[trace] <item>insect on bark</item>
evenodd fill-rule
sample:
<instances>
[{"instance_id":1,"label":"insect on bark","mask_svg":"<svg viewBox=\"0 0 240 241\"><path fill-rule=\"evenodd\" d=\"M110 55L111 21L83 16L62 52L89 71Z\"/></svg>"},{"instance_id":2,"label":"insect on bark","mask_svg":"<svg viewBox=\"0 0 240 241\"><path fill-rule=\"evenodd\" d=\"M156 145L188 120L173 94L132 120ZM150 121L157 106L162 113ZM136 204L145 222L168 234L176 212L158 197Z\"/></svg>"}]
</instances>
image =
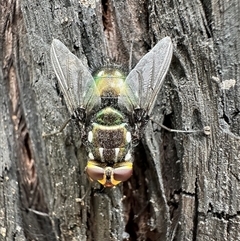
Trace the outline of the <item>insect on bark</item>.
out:
<instances>
[{"instance_id":1,"label":"insect on bark","mask_svg":"<svg viewBox=\"0 0 240 241\"><path fill-rule=\"evenodd\" d=\"M54 39L51 46L51 60L59 85L67 106L68 110L79 129L82 141L87 150L88 156L88 160L85 170L88 176L91 181L97 181L106 187L112 187L130 178L132 174L133 162L133 149L139 142L142 137L145 127L150 118L158 94L161 88L172 58L173 46L170 37L165 37L154 46L139 62L126 78L120 70L113 68L104 68L96 73L94 77L77 57L69 51L67 47L57 39ZM70 118L61 129L65 127Z\"/></svg>"}]
</instances>

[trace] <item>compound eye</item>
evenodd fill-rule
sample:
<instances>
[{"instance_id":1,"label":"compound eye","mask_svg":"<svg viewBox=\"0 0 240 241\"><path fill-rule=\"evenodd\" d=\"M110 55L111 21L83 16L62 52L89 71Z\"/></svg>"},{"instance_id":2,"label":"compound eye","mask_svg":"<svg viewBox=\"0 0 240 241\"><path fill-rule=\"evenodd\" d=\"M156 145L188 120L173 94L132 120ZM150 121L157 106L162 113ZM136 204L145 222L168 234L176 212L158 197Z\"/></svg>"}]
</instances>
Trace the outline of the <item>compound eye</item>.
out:
<instances>
[{"instance_id":1,"label":"compound eye","mask_svg":"<svg viewBox=\"0 0 240 241\"><path fill-rule=\"evenodd\" d=\"M132 167L126 166L122 166L124 167L119 167L114 169L113 176L115 180L123 182L124 181L128 180L132 175Z\"/></svg>"},{"instance_id":2,"label":"compound eye","mask_svg":"<svg viewBox=\"0 0 240 241\"><path fill-rule=\"evenodd\" d=\"M104 178L104 172L105 172L103 168L96 166L92 166L90 167L86 167L86 169L85 170L88 175L92 180L97 181Z\"/></svg>"}]
</instances>

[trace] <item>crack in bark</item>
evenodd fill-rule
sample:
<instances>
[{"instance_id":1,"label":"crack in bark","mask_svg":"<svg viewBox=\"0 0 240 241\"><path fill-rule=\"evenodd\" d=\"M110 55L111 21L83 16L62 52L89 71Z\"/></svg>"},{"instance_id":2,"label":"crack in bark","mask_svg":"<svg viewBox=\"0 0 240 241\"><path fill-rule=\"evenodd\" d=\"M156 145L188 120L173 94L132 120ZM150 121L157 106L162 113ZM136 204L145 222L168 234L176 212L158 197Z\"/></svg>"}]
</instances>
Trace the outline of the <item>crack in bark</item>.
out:
<instances>
[{"instance_id":1,"label":"crack in bark","mask_svg":"<svg viewBox=\"0 0 240 241\"><path fill-rule=\"evenodd\" d=\"M204 24L204 25L206 32L206 33L208 36L208 38L212 38L213 37L212 24L213 22L211 14L212 14L212 4L211 1L207 0L200 0L202 3L202 8L204 12L204 16L201 16L205 19ZM209 7L210 5L211 7Z\"/></svg>"},{"instance_id":2,"label":"crack in bark","mask_svg":"<svg viewBox=\"0 0 240 241\"><path fill-rule=\"evenodd\" d=\"M193 241L196 241L197 240L198 224L198 217L199 211L198 213L199 202L198 191L199 193L198 180L198 171L196 170L195 188L195 213L193 219L194 217L193 224Z\"/></svg>"},{"instance_id":3,"label":"crack in bark","mask_svg":"<svg viewBox=\"0 0 240 241\"><path fill-rule=\"evenodd\" d=\"M107 0L102 0L102 20L104 28L104 31L109 31L109 32L113 30L112 27L113 29L112 18L112 13L111 9L109 5L109 1Z\"/></svg>"},{"instance_id":4,"label":"crack in bark","mask_svg":"<svg viewBox=\"0 0 240 241\"><path fill-rule=\"evenodd\" d=\"M221 220L222 219L226 220L227 221L228 221L237 217L240 216L240 211L236 211L238 212L235 214L230 215L230 214L223 212L225 211L219 212L214 212L214 207L211 202L210 204L209 202L209 208L207 212L207 214L212 214L212 216ZM201 212L201 216L206 216L206 214L202 213Z\"/></svg>"}]
</instances>

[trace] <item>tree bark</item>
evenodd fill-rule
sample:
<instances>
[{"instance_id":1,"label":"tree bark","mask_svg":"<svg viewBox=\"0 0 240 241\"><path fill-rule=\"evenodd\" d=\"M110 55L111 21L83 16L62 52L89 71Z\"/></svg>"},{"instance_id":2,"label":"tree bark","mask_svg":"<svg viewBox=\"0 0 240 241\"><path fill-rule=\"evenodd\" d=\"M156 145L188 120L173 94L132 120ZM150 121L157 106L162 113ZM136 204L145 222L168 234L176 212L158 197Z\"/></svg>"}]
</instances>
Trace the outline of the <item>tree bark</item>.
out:
<instances>
[{"instance_id":1,"label":"tree bark","mask_svg":"<svg viewBox=\"0 0 240 241\"><path fill-rule=\"evenodd\" d=\"M1 0L0 33L0 84L0 142L1 146L0 159L1 194L0 199L0 240L144 240L240 240L239 200L240 178L239 159L240 155L239 140L240 129L239 120L239 97L240 45L239 26L240 22L239 1L211 1L207 0L179 1L160 1L156 0L142 1L105 0L101 1L25 0ZM87 190L89 182L84 172L87 159L87 154L82 144L77 128L71 122L60 135L43 138L42 133L58 129L66 119L70 117L59 89L50 61L49 49L53 38L59 39L93 71L103 66L115 64L126 70L132 53L133 65L161 39L166 36L171 36L174 47L174 54L170 69L159 97L152 118L170 128L184 130L202 130L206 125L211 127L211 135L205 135L202 131L190 134L168 132L150 121L147 126L142 142L135 150L134 172L132 178L115 188L102 190L97 184L83 202L77 202ZM133 51L129 52L133 41Z\"/></svg>"}]
</instances>

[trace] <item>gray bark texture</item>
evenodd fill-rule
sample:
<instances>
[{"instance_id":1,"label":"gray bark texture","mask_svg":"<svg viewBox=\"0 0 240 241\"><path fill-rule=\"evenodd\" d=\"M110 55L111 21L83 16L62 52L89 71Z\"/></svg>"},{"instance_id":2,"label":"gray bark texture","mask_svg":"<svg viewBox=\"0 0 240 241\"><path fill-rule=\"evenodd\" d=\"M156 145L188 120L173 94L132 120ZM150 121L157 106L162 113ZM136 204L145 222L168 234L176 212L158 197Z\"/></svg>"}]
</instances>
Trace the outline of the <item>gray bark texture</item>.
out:
<instances>
[{"instance_id":1,"label":"gray bark texture","mask_svg":"<svg viewBox=\"0 0 240 241\"><path fill-rule=\"evenodd\" d=\"M176 240L220 240L240 240L240 143L239 139L240 131L240 93L240 0L227 1L223 0L172 0L168 1L160 0L101 0L0 0L0 130L0 240L60 240L64 241L75 240L101 241L120 240ZM209 125L212 133L208 136L201 132L190 134L168 132L150 121L147 126L142 142L135 151L134 173L130 179L115 188L102 190L99 185L93 185L90 193L82 203L78 201L86 192L89 182L84 172L87 159L87 154L82 144L76 126L71 122L61 134L45 138L41 137L43 132L47 133L59 128L70 116L58 87L56 78L51 65L49 51L53 38L59 39L93 71L103 66L115 64L125 67L129 64L131 42L133 42L132 55L133 65L161 39L166 36L171 36L174 47L174 53L170 69L154 110L152 119L170 128L182 130L200 130Z\"/></svg>"}]
</instances>

